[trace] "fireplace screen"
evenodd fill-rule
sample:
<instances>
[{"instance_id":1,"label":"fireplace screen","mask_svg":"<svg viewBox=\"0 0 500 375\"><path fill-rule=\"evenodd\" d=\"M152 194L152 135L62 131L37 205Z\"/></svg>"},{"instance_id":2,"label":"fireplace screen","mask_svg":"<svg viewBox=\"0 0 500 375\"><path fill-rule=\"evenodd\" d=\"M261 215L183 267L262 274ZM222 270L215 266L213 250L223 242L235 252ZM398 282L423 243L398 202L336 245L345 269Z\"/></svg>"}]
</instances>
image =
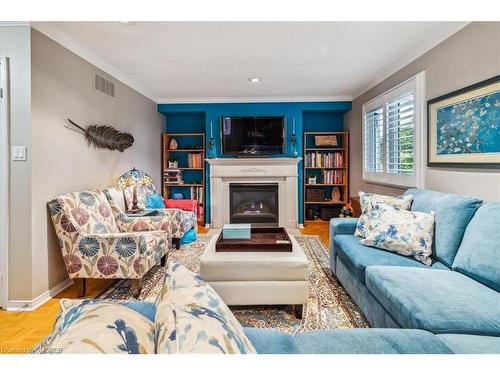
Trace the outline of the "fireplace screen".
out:
<instances>
[{"instance_id":1,"label":"fireplace screen","mask_svg":"<svg viewBox=\"0 0 500 375\"><path fill-rule=\"evenodd\" d=\"M278 225L278 184L230 184L230 223L246 223L266 225Z\"/></svg>"}]
</instances>

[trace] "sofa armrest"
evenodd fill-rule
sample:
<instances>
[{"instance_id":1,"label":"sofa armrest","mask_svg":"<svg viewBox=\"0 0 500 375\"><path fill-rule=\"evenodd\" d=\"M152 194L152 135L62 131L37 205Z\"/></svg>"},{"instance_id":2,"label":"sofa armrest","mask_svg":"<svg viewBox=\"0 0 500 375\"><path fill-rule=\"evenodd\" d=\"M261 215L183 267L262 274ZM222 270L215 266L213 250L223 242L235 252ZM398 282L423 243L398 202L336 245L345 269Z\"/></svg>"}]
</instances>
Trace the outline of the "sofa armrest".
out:
<instances>
[{"instance_id":1,"label":"sofa armrest","mask_svg":"<svg viewBox=\"0 0 500 375\"><path fill-rule=\"evenodd\" d=\"M333 218L330 222L330 267L333 273L337 272L336 271L336 259L337 251L334 239L336 235L353 235L357 226L358 218Z\"/></svg>"}]
</instances>

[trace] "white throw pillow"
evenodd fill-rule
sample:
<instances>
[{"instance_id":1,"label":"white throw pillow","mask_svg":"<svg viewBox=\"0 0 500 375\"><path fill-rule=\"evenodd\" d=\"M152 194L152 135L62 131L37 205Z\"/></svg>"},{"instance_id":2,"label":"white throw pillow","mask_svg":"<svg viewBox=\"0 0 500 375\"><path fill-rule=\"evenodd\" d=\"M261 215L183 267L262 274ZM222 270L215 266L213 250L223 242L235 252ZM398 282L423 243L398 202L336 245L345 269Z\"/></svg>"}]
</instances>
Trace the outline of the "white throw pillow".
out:
<instances>
[{"instance_id":1,"label":"white throw pillow","mask_svg":"<svg viewBox=\"0 0 500 375\"><path fill-rule=\"evenodd\" d=\"M381 203L377 203L366 215L367 222L365 226L365 239L360 240L360 244L392 251L405 256L412 256L420 262L428 266L432 264L431 256L432 252L432 245L434 229L434 210L429 213L413 212L397 208Z\"/></svg>"},{"instance_id":2,"label":"white throw pillow","mask_svg":"<svg viewBox=\"0 0 500 375\"><path fill-rule=\"evenodd\" d=\"M362 214L358 220L357 226L354 235L363 238L365 237L364 228L365 228L367 219L366 214L373 208L375 204L379 203L383 203L393 207L398 208L404 210L410 210L413 199L413 195L390 196L363 192L359 190L360 203Z\"/></svg>"}]
</instances>

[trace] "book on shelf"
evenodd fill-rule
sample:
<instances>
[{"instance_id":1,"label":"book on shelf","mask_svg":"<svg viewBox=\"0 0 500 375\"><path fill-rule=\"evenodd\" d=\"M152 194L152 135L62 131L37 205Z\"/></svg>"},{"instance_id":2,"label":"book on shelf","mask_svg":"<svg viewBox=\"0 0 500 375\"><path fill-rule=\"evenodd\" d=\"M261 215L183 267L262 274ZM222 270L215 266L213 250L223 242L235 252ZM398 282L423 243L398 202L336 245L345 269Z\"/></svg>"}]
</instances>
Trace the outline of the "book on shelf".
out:
<instances>
[{"instance_id":1,"label":"book on shelf","mask_svg":"<svg viewBox=\"0 0 500 375\"><path fill-rule=\"evenodd\" d=\"M203 196L204 188L202 187L191 187L190 190L190 195L191 199L196 200L197 200L199 204L200 216L203 217L204 215L204 203L203 205L204 199L204 194Z\"/></svg>"},{"instance_id":2,"label":"book on shelf","mask_svg":"<svg viewBox=\"0 0 500 375\"><path fill-rule=\"evenodd\" d=\"M199 153L192 153L188 154L188 168L203 168L203 159L202 157L203 155Z\"/></svg>"},{"instance_id":3,"label":"book on shelf","mask_svg":"<svg viewBox=\"0 0 500 375\"><path fill-rule=\"evenodd\" d=\"M344 182L344 170L323 170L322 173L322 178L323 184L343 184Z\"/></svg>"},{"instance_id":4,"label":"book on shelf","mask_svg":"<svg viewBox=\"0 0 500 375\"><path fill-rule=\"evenodd\" d=\"M200 202L203 202L203 187L191 187L190 189L190 193L191 199L196 200Z\"/></svg>"},{"instance_id":5,"label":"book on shelf","mask_svg":"<svg viewBox=\"0 0 500 375\"><path fill-rule=\"evenodd\" d=\"M332 152L328 153L316 152L306 153L305 163L306 167L321 168L340 168L344 167L344 156L342 152Z\"/></svg>"}]
</instances>

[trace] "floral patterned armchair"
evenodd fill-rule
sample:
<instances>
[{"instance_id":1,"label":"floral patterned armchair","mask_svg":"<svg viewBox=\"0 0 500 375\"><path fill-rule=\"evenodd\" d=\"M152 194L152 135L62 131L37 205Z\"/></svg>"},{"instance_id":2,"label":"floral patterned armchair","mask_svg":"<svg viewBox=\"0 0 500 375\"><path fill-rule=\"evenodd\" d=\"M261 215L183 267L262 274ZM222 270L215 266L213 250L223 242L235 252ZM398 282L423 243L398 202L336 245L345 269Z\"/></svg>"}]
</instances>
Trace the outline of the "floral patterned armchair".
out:
<instances>
[{"instance_id":1,"label":"floral patterned armchair","mask_svg":"<svg viewBox=\"0 0 500 375\"><path fill-rule=\"evenodd\" d=\"M171 246L171 229L169 221L161 217L141 218L141 220L118 224L114 217L112 208L103 192L99 191L85 191L62 195L48 203L50 213L59 242L65 264L69 277L76 280L79 297L85 295L86 279L93 278L116 279L120 278L131 279L133 293L136 297L140 293L142 277L157 263L165 264L166 255Z\"/></svg>"},{"instance_id":2,"label":"floral patterned armchair","mask_svg":"<svg viewBox=\"0 0 500 375\"><path fill-rule=\"evenodd\" d=\"M134 231L147 230L145 223L140 218L128 216L124 211L124 206L128 204L132 199L133 189L118 189L113 187L103 190L112 209L116 221L121 229L124 230L128 227ZM197 228L197 217L195 212L172 208L165 209L156 209L158 218L164 218L159 220L165 220L170 223L171 228L172 240L178 250L180 246L180 239L192 228ZM146 195L148 192L144 188L137 191L138 205L141 209L145 207ZM152 220L156 216L146 216ZM156 192L153 185L151 188L153 192ZM122 202L118 202L117 199L121 199Z\"/></svg>"}]
</instances>

